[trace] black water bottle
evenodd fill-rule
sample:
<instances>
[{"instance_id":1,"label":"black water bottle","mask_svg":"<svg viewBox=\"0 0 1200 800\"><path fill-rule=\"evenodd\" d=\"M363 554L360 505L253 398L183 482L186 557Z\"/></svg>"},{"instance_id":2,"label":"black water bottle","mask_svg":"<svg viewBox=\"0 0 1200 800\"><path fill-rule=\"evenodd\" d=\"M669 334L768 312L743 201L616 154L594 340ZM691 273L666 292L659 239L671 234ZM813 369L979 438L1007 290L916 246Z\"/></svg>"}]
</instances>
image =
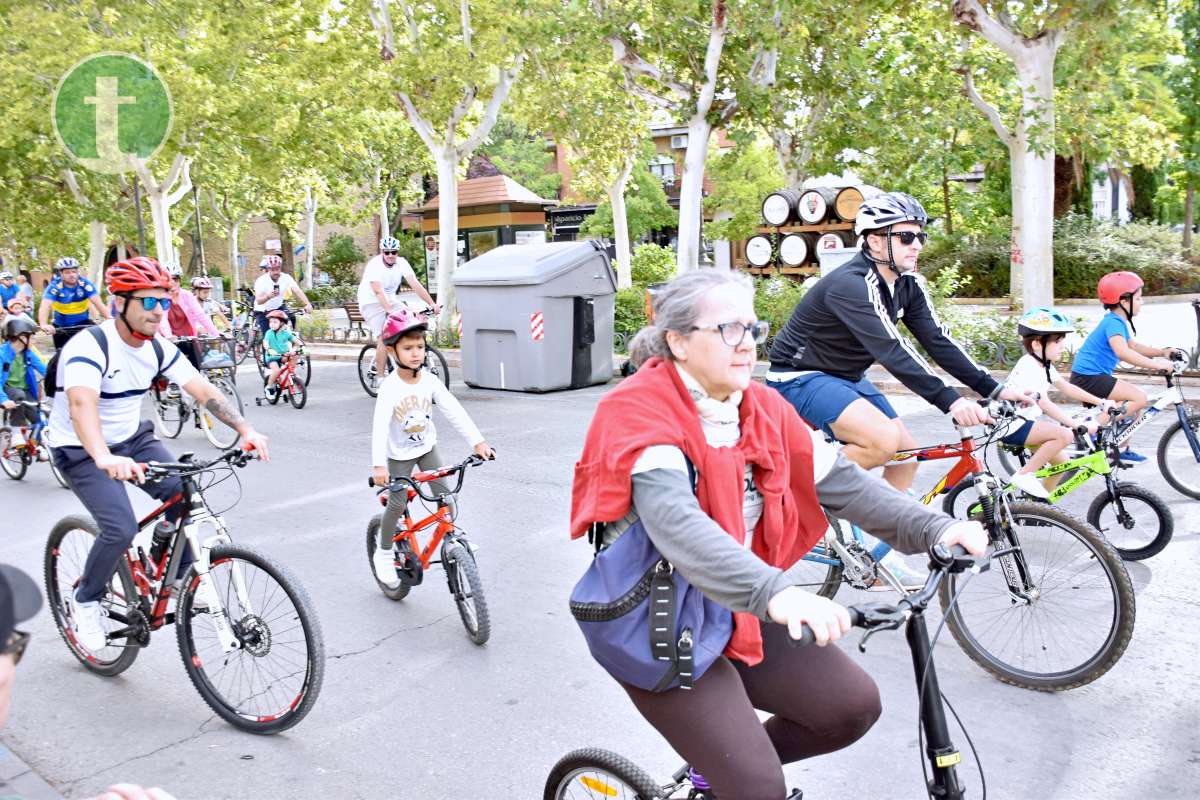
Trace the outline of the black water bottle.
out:
<instances>
[{"instance_id":1,"label":"black water bottle","mask_svg":"<svg viewBox=\"0 0 1200 800\"><path fill-rule=\"evenodd\" d=\"M153 530L150 557L151 561L154 565L158 565L169 543L174 535L175 531L174 525L164 518L158 522Z\"/></svg>"}]
</instances>

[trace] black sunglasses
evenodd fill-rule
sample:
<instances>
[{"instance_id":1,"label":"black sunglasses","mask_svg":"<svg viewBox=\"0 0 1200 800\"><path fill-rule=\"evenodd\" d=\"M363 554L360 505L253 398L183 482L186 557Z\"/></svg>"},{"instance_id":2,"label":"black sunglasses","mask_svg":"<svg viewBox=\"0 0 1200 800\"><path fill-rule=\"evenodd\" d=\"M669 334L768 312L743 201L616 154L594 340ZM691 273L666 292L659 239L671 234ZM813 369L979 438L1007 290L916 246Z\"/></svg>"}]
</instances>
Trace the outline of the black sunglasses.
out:
<instances>
[{"instance_id":1,"label":"black sunglasses","mask_svg":"<svg viewBox=\"0 0 1200 800\"><path fill-rule=\"evenodd\" d=\"M394 256L398 255L398 251L388 250L384 250L383 252L382 250L382 255L389 255Z\"/></svg>"},{"instance_id":2,"label":"black sunglasses","mask_svg":"<svg viewBox=\"0 0 1200 800\"><path fill-rule=\"evenodd\" d=\"M894 232L887 234L888 236L898 238L903 245L911 245L915 241L919 240L922 245L926 244L929 234L923 231L918 232L910 231L904 231L902 232Z\"/></svg>"},{"instance_id":3,"label":"black sunglasses","mask_svg":"<svg viewBox=\"0 0 1200 800\"><path fill-rule=\"evenodd\" d=\"M3 647L0 651L0 655L11 655L14 661L14 665L19 663L28 645L31 635L24 631L14 630L9 636Z\"/></svg>"}]
</instances>

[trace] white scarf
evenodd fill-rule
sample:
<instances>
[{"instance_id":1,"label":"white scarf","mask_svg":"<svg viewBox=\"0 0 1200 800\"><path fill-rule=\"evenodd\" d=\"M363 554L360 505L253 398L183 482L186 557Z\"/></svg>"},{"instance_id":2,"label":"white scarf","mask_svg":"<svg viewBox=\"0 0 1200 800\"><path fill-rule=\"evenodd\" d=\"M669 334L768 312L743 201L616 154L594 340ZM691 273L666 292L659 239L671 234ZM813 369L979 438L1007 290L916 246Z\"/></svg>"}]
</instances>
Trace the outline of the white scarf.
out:
<instances>
[{"instance_id":1,"label":"white scarf","mask_svg":"<svg viewBox=\"0 0 1200 800\"><path fill-rule=\"evenodd\" d=\"M673 362L676 369L695 404L702 420L708 426L718 429L723 435L717 437L723 440L730 436L735 442L740 435L739 424L740 420L739 409L743 394L740 390L732 393L726 401L719 401L710 397L698 381L685 370L677 362ZM725 426L733 427L721 430Z\"/></svg>"}]
</instances>

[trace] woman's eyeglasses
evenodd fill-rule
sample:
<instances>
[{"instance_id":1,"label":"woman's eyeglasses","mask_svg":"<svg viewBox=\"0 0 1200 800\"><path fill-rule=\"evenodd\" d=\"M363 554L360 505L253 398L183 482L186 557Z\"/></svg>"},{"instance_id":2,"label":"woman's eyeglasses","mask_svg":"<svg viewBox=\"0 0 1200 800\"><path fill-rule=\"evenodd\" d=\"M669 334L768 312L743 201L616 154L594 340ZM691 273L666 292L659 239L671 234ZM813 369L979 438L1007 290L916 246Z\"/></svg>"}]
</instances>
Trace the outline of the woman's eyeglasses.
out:
<instances>
[{"instance_id":1,"label":"woman's eyeglasses","mask_svg":"<svg viewBox=\"0 0 1200 800\"><path fill-rule=\"evenodd\" d=\"M904 231L902 232L893 232L886 235L891 237L898 238L903 245L911 245L915 241L919 241L923 246L928 239L929 233L922 231L918 232L912 231Z\"/></svg>"},{"instance_id":2,"label":"woman's eyeglasses","mask_svg":"<svg viewBox=\"0 0 1200 800\"><path fill-rule=\"evenodd\" d=\"M163 311L168 311L172 304L172 299L165 297L160 298L149 296L144 296L140 297L133 297L132 299L140 302L143 309L149 312L154 310L156 306L161 306Z\"/></svg>"},{"instance_id":3,"label":"woman's eyeglasses","mask_svg":"<svg viewBox=\"0 0 1200 800\"><path fill-rule=\"evenodd\" d=\"M736 347L743 343L748 332L755 344L761 344L766 340L769 330L769 323L765 321L758 321L748 324L738 321L734 321L711 326L693 326L688 332L703 331L718 331L724 343L731 347Z\"/></svg>"}]
</instances>

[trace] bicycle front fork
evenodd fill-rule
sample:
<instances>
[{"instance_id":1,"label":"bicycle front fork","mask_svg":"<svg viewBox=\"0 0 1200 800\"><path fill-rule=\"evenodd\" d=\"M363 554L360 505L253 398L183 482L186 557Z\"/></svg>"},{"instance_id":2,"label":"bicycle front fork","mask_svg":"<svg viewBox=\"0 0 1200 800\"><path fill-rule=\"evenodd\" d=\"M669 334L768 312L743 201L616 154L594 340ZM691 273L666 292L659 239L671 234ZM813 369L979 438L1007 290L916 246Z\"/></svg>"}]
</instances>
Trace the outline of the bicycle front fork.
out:
<instances>
[{"instance_id":1,"label":"bicycle front fork","mask_svg":"<svg viewBox=\"0 0 1200 800\"><path fill-rule=\"evenodd\" d=\"M961 755L950 739L942 698L934 664L931 656L932 650L925 621L922 614L911 616L904 631L911 651L920 702L920 717L926 740L926 755L932 768L932 777L928 786L929 796L938 800L962 800L965 796L964 790L958 780L956 765L961 762Z\"/></svg>"},{"instance_id":2,"label":"bicycle front fork","mask_svg":"<svg viewBox=\"0 0 1200 800\"><path fill-rule=\"evenodd\" d=\"M224 653L228 653L241 648L241 641L231 627L229 614L222 601L210 572L210 552L214 546L233 543L220 517L210 515L203 509L202 516L191 518L184 526L184 536L194 559L192 567L198 579L196 597L200 606L208 609L206 614ZM242 614L253 614L249 601L249 596L241 569L234 562L231 571L236 601ZM212 529L212 535L201 544L200 531L206 526Z\"/></svg>"}]
</instances>

